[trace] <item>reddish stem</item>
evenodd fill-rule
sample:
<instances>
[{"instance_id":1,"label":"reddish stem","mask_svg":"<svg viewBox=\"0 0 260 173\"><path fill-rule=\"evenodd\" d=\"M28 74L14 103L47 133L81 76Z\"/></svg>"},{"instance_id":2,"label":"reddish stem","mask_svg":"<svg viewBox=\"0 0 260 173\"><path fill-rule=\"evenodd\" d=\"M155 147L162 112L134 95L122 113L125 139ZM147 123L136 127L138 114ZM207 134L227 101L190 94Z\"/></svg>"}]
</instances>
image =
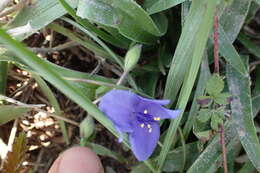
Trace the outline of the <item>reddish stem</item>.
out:
<instances>
[{"instance_id":1,"label":"reddish stem","mask_svg":"<svg viewBox=\"0 0 260 173\"><path fill-rule=\"evenodd\" d=\"M216 14L214 17L214 73L220 74L219 73L219 53L218 55L219 51L218 38L218 17Z\"/></svg>"},{"instance_id":2,"label":"reddish stem","mask_svg":"<svg viewBox=\"0 0 260 173\"><path fill-rule=\"evenodd\" d=\"M223 123L220 127L221 131L220 144L221 142L222 152L222 157L223 161L224 173L228 173L227 164L226 150L225 143L225 138L224 133L225 135L224 131L224 127Z\"/></svg>"},{"instance_id":3,"label":"reddish stem","mask_svg":"<svg viewBox=\"0 0 260 173\"><path fill-rule=\"evenodd\" d=\"M214 73L219 74L219 53L218 36L218 18L217 13L214 17ZM220 134L220 140L222 151L222 157L223 161L224 173L228 173L227 164L226 150L225 141L225 135L224 126L225 125L221 124L220 129L221 129Z\"/></svg>"}]
</instances>

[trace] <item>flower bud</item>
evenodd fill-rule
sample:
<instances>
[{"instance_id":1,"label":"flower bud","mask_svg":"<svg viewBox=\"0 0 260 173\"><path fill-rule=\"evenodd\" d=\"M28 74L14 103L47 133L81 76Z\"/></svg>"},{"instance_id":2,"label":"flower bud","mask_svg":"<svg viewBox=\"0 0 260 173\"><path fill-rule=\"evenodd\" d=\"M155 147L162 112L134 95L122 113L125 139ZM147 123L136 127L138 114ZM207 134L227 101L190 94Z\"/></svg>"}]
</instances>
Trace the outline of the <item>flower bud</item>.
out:
<instances>
[{"instance_id":1,"label":"flower bud","mask_svg":"<svg viewBox=\"0 0 260 173\"><path fill-rule=\"evenodd\" d=\"M91 136L94 130L95 126L93 118L91 116L87 116L80 124L80 137L87 139L88 138Z\"/></svg>"},{"instance_id":2,"label":"flower bud","mask_svg":"<svg viewBox=\"0 0 260 173\"><path fill-rule=\"evenodd\" d=\"M134 68L138 61L140 57L142 46L141 44L138 44L129 49L125 57L125 68L124 70L129 72L130 71Z\"/></svg>"}]
</instances>

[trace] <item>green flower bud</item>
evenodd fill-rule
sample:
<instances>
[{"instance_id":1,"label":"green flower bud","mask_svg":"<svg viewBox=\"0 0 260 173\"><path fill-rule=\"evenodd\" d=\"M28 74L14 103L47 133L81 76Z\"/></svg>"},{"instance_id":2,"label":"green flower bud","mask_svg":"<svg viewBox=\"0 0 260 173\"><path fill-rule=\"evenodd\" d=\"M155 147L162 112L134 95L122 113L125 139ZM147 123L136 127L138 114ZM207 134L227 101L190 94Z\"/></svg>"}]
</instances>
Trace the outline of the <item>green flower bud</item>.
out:
<instances>
[{"instance_id":1,"label":"green flower bud","mask_svg":"<svg viewBox=\"0 0 260 173\"><path fill-rule=\"evenodd\" d=\"M80 137L81 137L86 139L90 137L94 131L95 126L93 118L91 116L87 116L80 124Z\"/></svg>"},{"instance_id":2,"label":"green flower bud","mask_svg":"<svg viewBox=\"0 0 260 173\"><path fill-rule=\"evenodd\" d=\"M138 44L136 45L131 48L128 51L125 57L125 68L124 70L129 72L130 71L135 67L140 57L142 46L141 44Z\"/></svg>"}]
</instances>

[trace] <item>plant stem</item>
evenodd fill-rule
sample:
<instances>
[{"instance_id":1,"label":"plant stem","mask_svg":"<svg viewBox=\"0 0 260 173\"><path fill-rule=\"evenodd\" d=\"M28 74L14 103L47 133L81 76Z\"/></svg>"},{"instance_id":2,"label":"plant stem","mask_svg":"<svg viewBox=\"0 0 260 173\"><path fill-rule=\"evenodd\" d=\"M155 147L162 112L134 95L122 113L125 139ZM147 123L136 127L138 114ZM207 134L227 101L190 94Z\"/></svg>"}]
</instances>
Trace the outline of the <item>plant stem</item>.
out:
<instances>
[{"instance_id":1,"label":"plant stem","mask_svg":"<svg viewBox=\"0 0 260 173\"><path fill-rule=\"evenodd\" d=\"M120 78L119 79L116 85L121 85L124 81L126 78L129 72L128 71L124 71Z\"/></svg>"},{"instance_id":2,"label":"plant stem","mask_svg":"<svg viewBox=\"0 0 260 173\"><path fill-rule=\"evenodd\" d=\"M219 73L219 56L218 52L219 54L218 38L218 17L216 14L214 17L214 73L220 74Z\"/></svg>"},{"instance_id":3,"label":"plant stem","mask_svg":"<svg viewBox=\"0 0 260 173\"><path fill-rule=\"evenodd\" d=\"M219 74L219 53L218 36L218 24L219 26L218 20L218 16L217 13L214 17L214 72L215 74ZM228 173L227 164L226 150L225 141L225 135L224 126L222 123L220 126L221 131L220 132L220 140L222 151L222 157L223 161L224 173Z\"/></svg>"},{"instance_id":4,"label":"plant stem","mask_svg":"<svg viewBox=\"0 0 260 173\"><path fill-rule=\"evenodd\" d=\"M227 164L226 150L225 143L225 137L224 126L222 123L220 127L221 131L221 134L220 139L222 151L222 157L223 161L224 173L228 173Z\"/></svg>"}]
</instances>

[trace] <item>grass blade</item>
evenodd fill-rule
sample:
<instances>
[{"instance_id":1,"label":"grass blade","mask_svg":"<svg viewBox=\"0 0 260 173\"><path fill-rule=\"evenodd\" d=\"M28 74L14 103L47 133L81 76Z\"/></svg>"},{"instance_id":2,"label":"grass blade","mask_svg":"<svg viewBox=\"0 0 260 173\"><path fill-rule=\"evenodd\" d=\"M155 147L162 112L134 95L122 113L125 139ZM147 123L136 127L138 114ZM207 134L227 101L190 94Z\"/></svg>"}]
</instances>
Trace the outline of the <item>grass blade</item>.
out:
<instances>
[{"instance_id":1,"label":"grass blade","mask_svg":"<svg viewBox=\"0 0 260 173\"><path fill-rule=\"evenodd\" d=\"M0 108L0 125L2 125L17 118L30 111L32 108L22 106L6 105L1 105Z\"/></svg>"},{"instance_id":2,"label":"grass blade","mask_svg":"<svg viewBox=\"0 0 260 173\"><path fill-rule=\"evenodd\" d=\"M60 116L62 115L62 112L60 108L59 104L51 90L45 81L39 76L35 74L32 74L32 76L36 81L39 85L42 91L47 98L51 105L53 106L55 113L56 114ZM63 135L63 137L67 145L70 143L67 131L66 126L64 121L59 120L60 127Z\"/></svg>"},{"instance_id":3,"label":"grass blade","mask_svg":"<svg viewBox=\"0 0 260 173\"><path fill-rule=\"evenodd\" d=\"M200 19L201 21L198 32L196 32L195 37L195 42L192 43L196 45L194 45L192 51L192 60L189 72L185 74L185 78L183 86L180 93L179 99L177 103L177 107L181 110L185 110L187 104L196 78L206 45L212 26L213 22L213 18L217 2L218 1L204 1L199 1L201 2L195 1L193 3L191 9L197 5L202 8L195 9L198 10L203 11L203 15ZM169 151L173 137L175 137L176 131L181 121L182 115L180 115L176 120L172 121L166 135L162 149L159 156L159 171L163 166L164 162ZM167 80L167 84L169 79L173 82L174 80L169 74ZM189 33L186 33L185 26L182 34L189 35ZM189 21L188 17L186 21ZM179 44L183 44L180 41ZM177 66L173 67L177 69ZM183 68L183 66L182 66L178 68ZM176 51L178 51L178 46ZM169 86L166 84L169 89ZM188 57L183 57L186 58Z\"/></svg>"},{"instance_id":4,"label":"grass blade","mask_svg":"<svg viewBox=\"0 0 260 173\"><path fill-rule=\"evenodd\" d=\"M232 115L235 124L236 124L235 128L238 134L240 141L248 156L248 157L258 171L260 171L260 144L256 133L256 129L254 125L253 119L252 102L250 90L250 79L248 75L242 75L236 70L230 66L227 66L227 76L229 87L229 89L233 97L233 99L231 103Z\"/></svg>"},{"instance_id":5,"label":"grass blade","mask_svg":"<svg viewBox=\"0 0 260 173\"><path fill-rule=\"evenodd\" d=\"M157 0L159 1L154 1L156 2L152 4L147 8L147 12L150 14L158 13L158 12L168 9L184 2L186 0Z\"/></svg>"}]
</instances>

